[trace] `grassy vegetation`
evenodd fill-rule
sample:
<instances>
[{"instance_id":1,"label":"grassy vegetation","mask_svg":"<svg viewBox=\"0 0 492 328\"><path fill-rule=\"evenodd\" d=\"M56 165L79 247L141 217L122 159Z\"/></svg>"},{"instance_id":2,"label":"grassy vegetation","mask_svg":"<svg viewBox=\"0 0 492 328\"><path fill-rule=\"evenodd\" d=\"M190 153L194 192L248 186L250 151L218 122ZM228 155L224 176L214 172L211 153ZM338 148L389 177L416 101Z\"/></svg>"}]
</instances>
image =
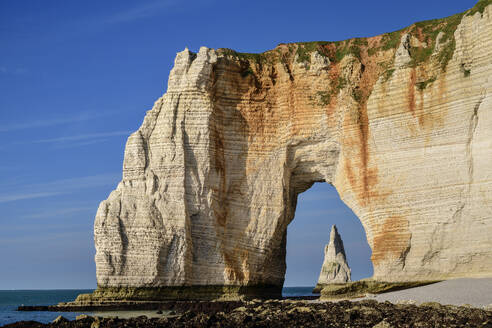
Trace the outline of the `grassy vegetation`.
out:
<instances>
[{"instance_id":1,"label":"grassy vegetation","mask_svg":"<svg viewBox=\"0 0 492 328\"><path fill-rule=\"evenodd\" d=\"M332 95L327 91L318 91L316 94L320 105L328 105L331 101L331 97Z\"/></svg>"},{"instance_id":2,"label":"grassy vegetation","mask_svg":"<svg viewBox=\"0 0 492 328\"><path fill-rule=\"evenodd\" d=\"M383 35L379 47L373 47L369 49L368 50L368 56L372 56L381 51L386 51L391 49L395 49L399 46L401 35L401 30L392 32Z\"/></svg>"},{"instance_id":3,"label":"grassy vegetation","mask_svg":"<svg viewBox=\"0 0 492 328\"><path fill-rule=\"evenodd\" d=\"M254 75L254 73L252 69L250 68L252 67L248 67L248 68L244 70L241 72L241 76L244 78L249 75Z\"/></svg>"},{"instance_id":4,"label":"grassy vegetation","mask_svg":"<svg viewBox=\"0 0 492 328\"><path fill-rule=\"evenodd\" d=\"M420 32L425 38L426 47L412 47L409 51L410 55L412 59L411 66L417 66L422 63L428 60L434 51L438 34L441 30L441 25L443 21L436 19L416 23L414 28L410 34L418 38ZM441 42L444 42L445 37L442 37Z\"/></svg>"},{"instance_id":5,"label":"grassy vegetation","mask_svg":"<svg viewBox=\"0 0 492 328\"><path fill-rule=\"evenodd\" d=\"M468 16L472 16L478 12L482 14L487 6L492 4L492 0L480 0L473 8L469 10L467 14Z\"/></svg>"},{"instance_id":6,"label":"grassy vegetation","mask_svg":"<svg viewBox=\"0 0 492 328\"><path fill-rule=\"evenodd\" d=\"M395 71L395 69L390 69L386 70L383 74L384 82L388 81L392 76Z\"/></svg>"},{"instance_id":7,"label":"grassy vegetation","mask_svg":"<svg viewBox=\"0 0 492 328\"><path fill-rule=\"evenodd\" d=\"M358 88L354 88L352 91L352 96L356 102L361 103L363 99L363 95L362 90L361 90Z\"/></svg>"},{"instance_id":8,"label":"grassy vegetation","mask_svg":"<svg viewBox=\"0 0 492 328\"><path fill-rule=\"evenodd\" d=\"M448 63L452 58L456 47L456 43L453 37L453 40L444 46L442 51L438 54L438 60L440 64L442 71L445 71Z\"/></svg>"},{"instance_id":9,"label":"grassy vegetation","mask_svg":"<svg viewBox=\"0 0 492 328\"><path fill-rule=\"evenodd\" d=\"M430 20L416 23L411 29L407 30L409 34L422 42L425 45L416 47L411 47L409 51L412 59L410 66L415 67L427 62L434 53L436 47L438 34L442 32L442 36L439 41L441 45L437 56L437 60L442 70L445 71L447 66L453 55L456 47L456 43L454 34L465 13L461 13L446 18ZM368 50L368 55L372 56L380 51L386 51L392 49L396 49L399 45L402 33L406 30L400 30L383 35L379 47L375 47ZM469 12L478 11L482 12L487 5L492 3L492 0L482 0ZM393 72L389 72L389 78Z\"/></svg>"},{"instance_id":10,"label":"grassy vegetation","mask_svg":"<svg viewBox=\"0 0 492 328\"><path fill-rule=\"evenodd\" d=\"M433 77L425 81L419 82L417 84L417 88L421 91L425 90L427 87L429 85L436 81L436 77Z\"/></svg>"},{"instance_id":11,"label":"grassy vegetation","mask_svg":"<svg viewBox=\"0 0 492 328\"><path fill-rule=\"evenodd\" d=\"M331 80L330 85L330 91L316 91L316 105L321 106L325 106L330 104L333 97L334 97L343 89L349 84L346 78L340 76L336 79ZM362 92L357 89L357 91L353 91L353 95L354 99L362 99ZM311 99L312 102L315 99Z\"/></svg>"},{"instance_id":12,"label":"grassy vegetation","mask_svg":"<svg viewBox=\"0 0 492 328\"><path fill-rule=\"evenodd\" d=\"M412 59L410 66L415 67L427 62L434 53L437 42L437 38L440 32L442 32L442 36L439 41L441 45L439 52L437 55L437 61L444 72L455 51L456 45L454 34L465 13L461 13L446 18L430 20L416 23L407 33L420 40L425 45L418 47L411 47L409 51ZM372 56L380 51L386 51L392 49L396 49L399 45L402 34L404 30L383 34L379 47L375 47L368 50L368 55ZM492 2L492 0L481 0L474 9L485 7L484 3L479 6L482 1L488 4ZM386 80L391 77L392 71L386 71Z\"/></svg>"},{"instance_id":13,"label":"grassy vegetation","mask_svg":"<svg viewBox=\"0 0 492 328\"><path fill-rule=\"evenodd\" d=\"M430 20L416 23L411 27L382 35L379 45L369 48L369 43L366 37L334 42L318 41L288 44L288 52L285 52L285 48L258 54L254 53L242 53L229 49L220 49L221 54L247 61L252 65L272 64L279 61L288 64L297 54L296 61L300 63L311 63L311 54L316 51L323 56L327 56L333 63L340 63L348 54L362 61L363 49L367 47L367 55L373 56L382 51L394 50L398 47L403 33L409 33L415 39L419 40L422 45L411 47L409 50L412 60L409 65L414 68L432 60L436 62L444 72L456 49L454 34L464 15L472 15L478 12L483 13L488 5L492 4L492 0L480 0L473 8L466 12L441 19ZM394 72L390 61L386 60L383 72L385 81L389 80ZM346 86L346 81L340 79L333 82L335 90L331 92L332 94ZM243 77L253 74L253 70L249 68L240 72ZM439 52L436 51L437 39L441 32ZM463 70L465 76L470 76L471 72L467 70ZM421 81L421 85L424 89L428 85ZM360 98L356 92L353 99Z\"/></svg>"},{"instance_id":14,"label":"grassy vegetation","mask_svg":"<svg viewBox=\"0 0 492 328\"><path fill-rule=\"evenodd\" d=\"M338 82L336 86L336 89L339 90L343 89L348 83L348 81L343 77L339 77L338 80Z\"/></svg>"},{"instance_id":15,"label":"grassy vegetation","mask_svg":"<svg viewBox=\"0 0 492 328\"><path fill-rule=\"evenodd\" d=\"M334 58L336 62L341 62L344 57L351 54L352 55L358 59L361 60L361 48L360 50L361 45L354 42L349 42L352 40L346 40L348 41L336 42L336 49L337 47L335 54L335 58Z\"/></svg>"},{"instance_id":16,"label":"grassy vegetation","mask_svg":"<svg viewBox=\"0 0 492 328\"><path fill-rule=\"evenodd\" d=\"M368 46L368 42L366 38L356 38L354 39L353 40L353 44L357 46Z\"/></svg>"},{"instance_id":17,"label":"grassy vegetation","mask_svg":"<svg viewBox=\"0 0 492 328\"><path fill-rule=\"evenodd\" d=\"M414 67L419 65L424 62L428 61L436 47L438 34L442 32L442 36L439 41L441 46L437 55L437 59L443 72L445 71L447 66L453 55L456 47L456 42L454 36L454 34L464 15L464 13L460 13L443 19L430 20L422 22L416 23L413 29L410 31L411 35L417 38L425 38L426 47L412 47L410 50L410 55L412 58L410 65Z\"/></svg>"},{"instance_id":18,"label":"grassy vegetation","mask_svg":"<svg viewBox=\"0 0 492 328\"><path fill-rule=\"evenodd\" d=\"M411 48L409 52L412 59L411 66L417 66L422 63L427 61L432 54L433 52L433 48L429 47L425 48L419 47L417 48Z\"/></svg>"},{"instance_id":19,"label":"grassy vegetation","mask_svg":"<svg viewBox=\"0 0 492 328\"><path fill-rule=\"evenodd\" d=\"M311 53L315 51L318 51L321 55L325 55L324 51L322 50L322 46L323 46L329 43L330 42L320 41L316 41L312 42L304 42L298 43L298 46L296 54L298 55L297 62L301 63L302 62L306 62L310 63L311 61Z\"/></svg>"},{"instance_id":20,"label":"grassy vegetation","mask_svg":"<svg viewBox=\"0 0 492 328\"><path fill-rule=\"evenodd\" d=\"M368 50L368 54L369 56L373 56L377 53L379 52L379 48L373 47L374 48L369 48Z\"/></svg>"},{"instance_id":21,"label":"grassy vegetation","mask_svg":"<svg viewBox=\"0 0 492 328\"><path fill-rule=\"evenodd\" d=\"M381 49L385 51L388 50L392 49L396 49L399 45L401 36L401 31L393 31L395 32L388 33L384 35L383 36L381 43Z\"/></svg>"},{"instance_id":22,"label":"grassy vegetation","mask_svg":"<svg viewBox=\"0 0 492 328\"><path fill-rule=\"evenodd\" d=\"M461 13L442 19L436 19L416 23L409 32L413 36L422 41L426 46L410 48L410 54L412 58L411 66L415 67L429 60L429 59L434 52L437 41L437 37L441 31L442 35L440 41L441 47L437 58L442 70L445 71L448 63L453 56L456 46L454 34L465 13ZM368 46L368 39L360 38L355 39L335 42L336 50L333 60L339 62L346 56L350 54L361 60L361 46ZM368 55L372 56L381 51L385 51L398 48L400 42L401 36L404 30L400 30L384 34L381 39L379 47L373 47L368 49ZM314 43L303 43L303 46L298 48L298 61L310 61L309 53L317 46L327 44L326 42L316 42ZM472 14L476 12L483 12L486 6L492 4L492 0L480 0L475 7L470 10L467 14Z\"/></svg>"},{"instance_id":23,"label":"grassy vegetation","mask_svg":"<svg viewBox=\"0 0 492 328\"><path fill-rule=\"evenodd\" d=\"M310 53L306 51L302 50L300 51L298 51L298 53L297 62L301 63L302 62L306 62L310 63L311 61Z\"/></svg>"},{"instance_id":24,"label":"grassy vegetation","mask_svg":"<svg viewBox=\"0 0 492 328\"><path fill-rule=\"evenodd\" d=\"M331 61L339 62L347 55L351 54L359 59L361 58L360 51L362 46L368 46L368 41L364 38L356 38L352 39L343 41L331 42L322 41L306 42L297 43L298 46L296 54L297 54L297 62L311 62L310 54L315 51L318 51L321 55L329 57ZM328 53L324 46L331 44L335 45L336 53Z\"/></svg>"},{"instance_id":25,"label":"grassy vegetation","mask_svg":"<svg viewBox=\"0 0 492 328\"><path fill-rule=\"evenodd\" d=\"M219 52L227 57L235 57L240 59L258 64L262 64L271 62L274 60L275 56L271 53L267 52L263 53L243 53L232 50L233 49L221 48L223 49L219 49Z\"/></svg>"},{"instance_id":26,"label":"grassy vegetation","mask_svg":"<svg viewBox=\"0 0 492 328\"><path fill-rule=\"evenodd\" d=\"M448 63L451 59L453 55L456 48L456 41L454 37L454 34L463 17L464 14L458 14L448 18L446 27L442 30L444 34L440 41L441 42L447 42L440 51L439 56L439 61L441 65L441 69L444 71L446 68Z\"/></svg>"}]
</instances>

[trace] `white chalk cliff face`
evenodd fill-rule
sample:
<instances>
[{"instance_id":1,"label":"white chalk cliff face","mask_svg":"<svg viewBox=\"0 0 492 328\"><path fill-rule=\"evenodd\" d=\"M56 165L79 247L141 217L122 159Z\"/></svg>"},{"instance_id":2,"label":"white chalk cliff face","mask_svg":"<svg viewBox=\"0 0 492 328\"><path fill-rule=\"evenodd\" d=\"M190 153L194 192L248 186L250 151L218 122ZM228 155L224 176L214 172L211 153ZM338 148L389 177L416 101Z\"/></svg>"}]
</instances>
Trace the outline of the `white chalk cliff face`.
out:
<instances>
[{"instance_id":1,"label":"white chalk cliff face","mask_svg":"<svg viewBox=\"0 0 492 328\"><path fill-rule=\"evenodd\" d=\"M403 281L492 276L492 68L492 5L449 18L417 24L398 32L366 39L354 39L339 43L311 43L283 44L264 54L239 54L230 50L201 48L197 54L186 50L177 54L166 92L147 113L141 127L129 137L126 146L122 182L98 208L94 227L96 250L97 279L99 287L217 286L282 286L285 272L286 229L294 216L298 194L306 190L315 182L325 181L334 185L343 200L361 220L371 247L375 279L386 281Z\"/></svg>"},{"instance_id":2,"label":"white chalk cliff face","mask_svg":"<svg viewBox=\"0 0 492 328\"><path fill-rule=\"evenodd\" d=\"M325 246L323 263L317 284L322 285L334 283L345 283L351 281L351 272L347 262L342 239L341 238L335 225L333 225L331 230L329 243Z\"/></svg>"}]
</instances>

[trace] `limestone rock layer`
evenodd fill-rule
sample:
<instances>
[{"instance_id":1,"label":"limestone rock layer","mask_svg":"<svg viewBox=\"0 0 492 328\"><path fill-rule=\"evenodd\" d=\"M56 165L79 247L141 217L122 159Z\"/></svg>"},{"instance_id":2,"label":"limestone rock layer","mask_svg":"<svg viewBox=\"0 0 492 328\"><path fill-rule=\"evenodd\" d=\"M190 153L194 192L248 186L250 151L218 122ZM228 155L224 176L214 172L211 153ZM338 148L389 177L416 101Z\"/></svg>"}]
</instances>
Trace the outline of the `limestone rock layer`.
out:
<instances>
[{"instance_id":1,"label":"limestone rock layer","mask_svg":"<svg viewBox=\"0 0 492 328\"><path fill-rule=\"evenodd\" d=\"M318 281L317 286L335 283L345 283L351 281L351 271L348 265L342 239L335 225L333 225L330 234L329 244L326 245L324 251L324 259Z\"/></svg>"},{"instance_id":2,"label":"limestone rock layer","mask_svg":"<svg viewBox=\"0 0 492 328\"><path fill-rule=\"evenodd\" d=\"M492 7L489 0L482 0L472 10L448 18L415 24L400 31L370 38L331 42L282 44L262 54L244 54L225 49L214 50L203 47L197 54L186 50L177 54L166 92L147 113L141 127L127 139L123 168L123 177L117 188L99 205L94 226L96 250L97 278L99 287L217 286L282 286L285 272L286 226L293 220L298 196L315 182L326 182L334 185L343 201L351 208L361 221L371 248L375 279L386 281L436 280L457 277L492 276L492 51Z\"/></svg>"}]
</instances>

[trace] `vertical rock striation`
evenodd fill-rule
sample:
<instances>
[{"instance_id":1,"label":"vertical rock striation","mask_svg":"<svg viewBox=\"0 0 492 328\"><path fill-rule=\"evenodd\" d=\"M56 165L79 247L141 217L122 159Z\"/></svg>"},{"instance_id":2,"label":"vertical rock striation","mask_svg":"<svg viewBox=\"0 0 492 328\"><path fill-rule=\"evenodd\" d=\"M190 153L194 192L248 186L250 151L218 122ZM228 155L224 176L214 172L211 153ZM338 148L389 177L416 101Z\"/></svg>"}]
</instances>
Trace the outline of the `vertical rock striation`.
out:
<instances>
[{"instance_id":1,"label":"vertical rock striation","mask_svg":"<svg viewBox=\"0 0 492 328\"><path fill-rule=\"evenodd\" d=\"M335 186L341 198L361 220L371 247L375 279L389 281L431 280L492 275L492 78L492 7L489 0L482 0L472 10L447 18L419 23L399 31L370 38L331 42L282 44L273 50L260 54L242 54L226 49L213 50L204 47L196 54L188 50L178 53L169 80L167 91L147 113L141 127L129 137L125 151L122 182L98 208L94 229L95 237L98 292L144 288L162 291L155 298L187 297L186 289L244 293L279 293L284 280L286 229L294 215L298 195L316 182L324 181Z\"/></svg>"}]
</instances>

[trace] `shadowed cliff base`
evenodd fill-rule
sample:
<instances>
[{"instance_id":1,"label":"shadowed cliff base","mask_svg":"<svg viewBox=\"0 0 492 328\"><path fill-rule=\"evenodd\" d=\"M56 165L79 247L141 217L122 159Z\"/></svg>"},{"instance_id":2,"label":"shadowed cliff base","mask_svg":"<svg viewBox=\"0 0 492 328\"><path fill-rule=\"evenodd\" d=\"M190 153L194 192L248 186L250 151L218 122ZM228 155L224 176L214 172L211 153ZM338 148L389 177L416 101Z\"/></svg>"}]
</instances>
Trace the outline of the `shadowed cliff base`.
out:
<instances>
[{"instance_id":1,"label":"shadowed cliff base","mask_svg":"<svg viewBox=\"0 0 492 328\"><path fill-rule=\"evenodd\" d=\"M135 288L127 287L99 288L91 294L80 294L74 302L61 303L57 305L45 306L19 306L18 311L50 311L54 312L107 311L142 310L168 309L175 306L175 303L183 301L183 306L187 306L187 301L203 301L222 302L231 306L239 302L251 300L296 299L315 300L318 296L294 297L282 297L279 288L275 286L252 286L248 287L242 286L180 286L176 287ZM360 298L373 294L378 294L412 288L436 283L436 281L408 282L385 282L366 280L339 284L317 285L312 293L321 293L320 300L350 299Z\"/></svg>"},{"instance_id":2,"label":"shadowed cliff base","mask_svg":"<svg viewBox=\"0 0 492 328\"><path fill-rule=\"evenodd\" d=\"M107 302L135 302L177 300L230 300L253 299L257 298L262 299L282 299L281 288L277 286L168 286L164 287L147 288L139 287L132 288L130 287L112 287L98 288L91 294L83 294L78 296L73 305L88 305ZM321 293L322 298L327 298L331 296L351 298L361 297L368 293L375 294L398 290L431 284L438 281L404 282L385 282L366 280L351 282L341 284L317 285L313 293ZM73 303L63 303L59 304L69 306Z\"/></svg>"},{"instance_id":3,"label":"shadowed cliff base","mask_svg":"<svg viewBox=\"0 0 492 328\"><path fill-rule=\"evenodd\" d=\"M99 288L92 293L79 295L74 302L62 303L53 307L50 311L64 309L72 312L82 309L86 311L104 308L109 309L130 309L136 306L143 309L147 306L152 308L163 302L184 300L223 301L234 301L258 299L282 299L281 288L274 286L179 286L175 287L137 288L124 287L120 288ZM364 280L339 284L317 285L313 292L321 294L320 299L324 300L335 299L348 299L364 297L370 294L378 294L432 284L438 281L389 282ZM314 299L318 297L306 297L306 299ZM29 306L22 309L29 310Z\"/></svg>"},{"instance_id":4,"label":"shadowed cliff base","mask_svg":"<svg viewBox=\"0 0 492 328\"><path fill-rule=\"evenodd\" d=\"M109 302L134 302L178 300L233 300L259 298L267 299L282 298L282 288L278 286L226 286L220 285L218 286L174 286L152 287L100 287L91 294L83 294L78 296L73 305L88 305ZM63 303L69 306L73 303Z\"/></svg>"}]
</instances>

